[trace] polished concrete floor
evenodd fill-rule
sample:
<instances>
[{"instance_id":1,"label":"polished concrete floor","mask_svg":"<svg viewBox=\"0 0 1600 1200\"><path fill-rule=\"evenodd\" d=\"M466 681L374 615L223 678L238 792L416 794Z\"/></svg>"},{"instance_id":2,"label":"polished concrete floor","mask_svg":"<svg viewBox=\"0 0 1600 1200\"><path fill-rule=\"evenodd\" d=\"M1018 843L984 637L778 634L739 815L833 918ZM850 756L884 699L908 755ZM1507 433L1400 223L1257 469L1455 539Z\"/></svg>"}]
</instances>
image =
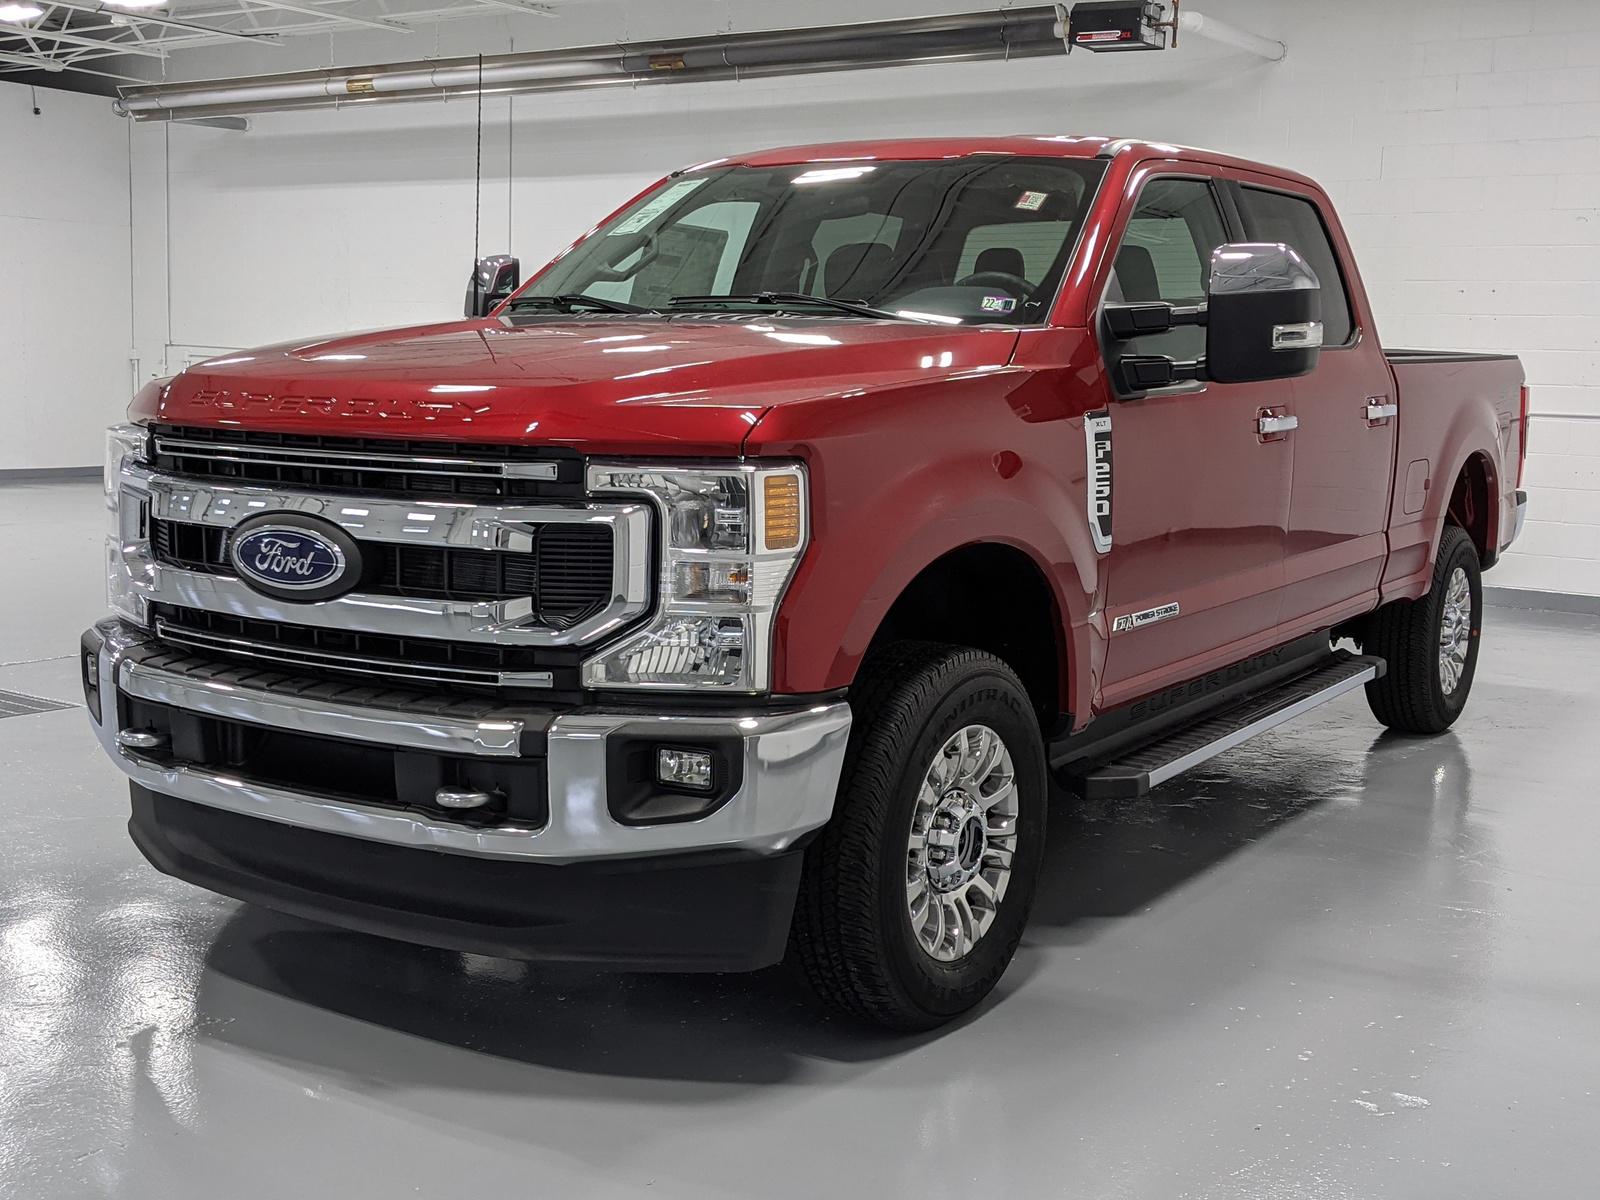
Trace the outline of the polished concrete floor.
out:
<instances>
[{"instance_id":1,"label":"polished concrete floor","mask_svg":"<svg viewBox=\"0 0 1600 1200\"><path fill-rule=\"evenodd\" d=\"M892 1039L827 1019L782 969L750 977L644 977L543 970L354 936L239 906L154 873L124 838L125 790L92 744L81 709L0 719L0 1198L524 1197L1067 1197L1369 1200L1595 1196L1600 1154L1600 621L1492 609L1473 704L1452 734L1426 741L1385 736L1354 696L1122 809L1079 809L1063 798L1053 813L1047 877L1030 934L996 998L970 1020L934 1036ZM98 495L92 485L0 486L0 688L73 702L77 632L100 612Z\"/></svg>"}]
</instances>

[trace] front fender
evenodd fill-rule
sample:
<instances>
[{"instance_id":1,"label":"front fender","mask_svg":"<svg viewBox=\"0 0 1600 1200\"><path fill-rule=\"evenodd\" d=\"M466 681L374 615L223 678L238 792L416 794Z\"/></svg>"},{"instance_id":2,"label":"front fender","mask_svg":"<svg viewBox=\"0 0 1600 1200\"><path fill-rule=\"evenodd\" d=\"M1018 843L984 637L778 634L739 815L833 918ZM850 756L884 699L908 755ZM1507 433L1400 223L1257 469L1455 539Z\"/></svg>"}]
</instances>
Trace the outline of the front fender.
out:
<instances>
[{"instance_id":1,"label":"front fender","mask_svg":"<svg viewBox=\"0 0 1600 1200\"><path fill-rule=\"evenodd\" d=\"M1086 522L1086 458L1082 417L1043 419L1015 398L1033 379L1030 371L1003 371L833 405L828 419L803 430L791 408L777 407L761 422L760 453L796 455L808 462L813 490L813 540L779 611L774 648L774 687L788 693L825 692L850 686L877 629L900 594L927 566L953 550L982 542L1013 546L1031 558L1048 585L1065 627L1057 633L1068 654L1061 668L1065 709L1079 713L1089 693L1088 625L1100 569Z\"/></svg>"}]
</instances>

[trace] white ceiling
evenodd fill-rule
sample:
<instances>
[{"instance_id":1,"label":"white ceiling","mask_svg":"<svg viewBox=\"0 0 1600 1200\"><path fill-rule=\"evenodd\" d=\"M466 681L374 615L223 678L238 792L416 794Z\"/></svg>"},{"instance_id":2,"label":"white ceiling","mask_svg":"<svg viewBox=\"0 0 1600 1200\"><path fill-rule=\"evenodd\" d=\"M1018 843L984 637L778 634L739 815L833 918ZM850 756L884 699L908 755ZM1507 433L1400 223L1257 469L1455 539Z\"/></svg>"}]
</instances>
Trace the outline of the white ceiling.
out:
<instances>
[{"instance_id":1,"label":"white ceiling","mask_svg":"<svg viewBox=\"0 0 1600 1200\"><path fill-rule=\"evenodd\" d=\"M0 0L0 12L13 5L43 10L41 16L0 18L0 81L10 74L44 71L60 77L65 87L72 75L121 82L146 82L162 78L175 58L195 51L230 46L283 44L295 39L361 31L409 34L449 19L511 13L553 17L553 5L532 0L171 0L154 6L143 0ZM430 40L409 57L423 58L432 51Z\"/></svg>"}]
</instances>

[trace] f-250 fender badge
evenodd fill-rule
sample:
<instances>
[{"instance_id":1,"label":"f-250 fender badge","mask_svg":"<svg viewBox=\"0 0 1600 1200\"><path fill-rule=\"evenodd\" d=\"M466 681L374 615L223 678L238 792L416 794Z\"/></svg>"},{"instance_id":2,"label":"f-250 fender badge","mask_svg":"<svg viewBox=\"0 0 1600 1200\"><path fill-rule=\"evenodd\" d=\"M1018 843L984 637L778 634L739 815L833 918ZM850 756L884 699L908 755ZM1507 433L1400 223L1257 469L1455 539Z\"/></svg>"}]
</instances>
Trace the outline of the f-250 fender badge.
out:
<instances>
[{"instance_id":1,"label":"f-250 fender badge","mask_svg":"<svg viewBox=\"0 0 1600 1200\"><path fill-rule=\"evenodd\" d=\"M1112 425L1109 411L1085 414L1084 423L1087 457L1087 509L1088 521L1096 552L1103 554L1111 549L1113 541L1113 522Z\"/></svg>"},{"instance_id":2,"label":"f-250 fender badge","mask_svg":"<svg viewBox=\"0 0 1600 1200\"><path fill-rule=\"evenodd\" d=\"M1171 602L1153 608L1119 616L1113 622L1112 629L1113 633L1128 631L1146 625L1178 616L1181 608L1177 602Z\"/></svg>"}]
</instances>

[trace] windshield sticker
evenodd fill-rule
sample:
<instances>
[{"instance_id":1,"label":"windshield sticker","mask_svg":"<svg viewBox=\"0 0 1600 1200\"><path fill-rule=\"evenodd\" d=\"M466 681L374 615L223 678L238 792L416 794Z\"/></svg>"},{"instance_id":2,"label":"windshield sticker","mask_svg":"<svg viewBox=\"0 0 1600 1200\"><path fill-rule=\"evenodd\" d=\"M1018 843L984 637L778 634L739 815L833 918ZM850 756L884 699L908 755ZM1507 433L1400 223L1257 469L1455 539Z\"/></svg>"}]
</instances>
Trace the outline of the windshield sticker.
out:
<instances>
[{"instance_id":1,"label":"windshield sticker","mask_svg":"<svg viewBox=\"0 0 1600 1200\"><path fill-rule=\"evenodd\" d=\"M1023 192L1015 205L1016 209L1027 211L1037 211L1041 209L1049 193L1029 190Z\"/></svg>"},{"instance_id":2,"label":"windshield sticker","mask_svg":"<svg viewBox=\"0 0 1600 1200\"><path fill-rule=\"evenodd\" d=\"M984 295L981 300L981 308L983 312L1009 313L1015 310L1017 302L1015 298L1006 296Z\"/></svg>"},{"instance_id":3,"label":"windshield sticker","mask_svg":"<svg viewBox=\"0 0 1600 1200\"><path fill-rule=\"evenodd\" d=\"M678 181L647 202L638 210L615 226L609 231L608 236L631 234L639 232L650 224L659 216L709 180L703 178Z\"/></svg>"}]
</instances>

